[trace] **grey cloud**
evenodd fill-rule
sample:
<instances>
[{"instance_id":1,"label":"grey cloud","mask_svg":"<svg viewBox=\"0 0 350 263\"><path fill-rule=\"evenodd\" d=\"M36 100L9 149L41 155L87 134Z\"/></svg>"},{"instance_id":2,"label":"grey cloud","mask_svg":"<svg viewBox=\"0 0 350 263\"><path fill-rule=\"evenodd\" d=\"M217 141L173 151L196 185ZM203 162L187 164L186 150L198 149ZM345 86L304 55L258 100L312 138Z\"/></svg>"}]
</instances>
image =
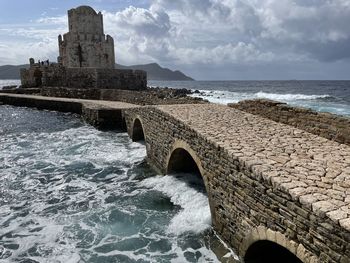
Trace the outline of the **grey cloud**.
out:
<instances>
[{"instance_id":1,"label":"grey cloud","mask_svg":"<svg viewBox=\"0 0 350 263\"><path fill-rule=\"evenodd\" d=\"M349 1L336 0L330 1L321 0L317 1L302 1L300 0L295 2L283 0L276 5L270 4L262 5L260 15L264 30L259 40L266 46L273 47L277 45L284 46L286 49L293 48L295 53L304 53L317 60L324 60L331 61L335 60L346 59L350 57L350 47L348 44L350 40L350 33L348 29L350 22L350 8ZM345 5L347 1L348 5Z\"/></svg>"},{"instance_id":2,"label":"grey cloud","mask_svg":"<svg viewBox=\"0 0 350 263\"><path fill-rule=\"evenodd\" d=\"M170 22L169 16L165 12L161 11L153 11L146 9L130 6L122 11L114 14L105 12L104 19L112 26L131 31L139 36L154 37L162 37L168 34L171 27Z\"/></svg>"},{"instance_id":3,"label":"grey cloud","mask_svg":"<svg viewBox=\"0 0 350 263\"><path fill-rule=\"evenodd\" d=\"M298 66L312 63L335 65L337 61L342 63L350 59L350 0L175 0L153 0L148 8L139 8L131 6L114 13L104 11L105 32L112 35L115 39L117 62L126 64L141 63L155 61L171 65L177 65L187 67L194 65L198 68L219 68L221 64L242 73L241 69L266 72L262 69L277 69L276 65L293 65ZM64 16L35 20L42 28L27 28L14 30L11 34L22 35L33 42L33 38L45 40L50 39L52 47L57 45L57 30L63 33L62 28L66 28L66 18ZM285 69L292 72L297 72L286 66ZM19 55L24 51L17 51ZM12 52L16 53L15 46Z\"/></svg>"},{"instance_id":4,"label":"grey cloud","mask_svg":"<svg viewBox=\"0 0 350 263\"><path fill-rule=\"evenodd\" d=\"M201 0L191 1L181 0L177 1L165 0L155 0L152 7L156 9L167 10L171 21L176 22L184 34L195 31L196 26L201 31L201 35L205 37L205 25L208 30L206 36L214 48L211 34L217 36L216 47L226 43L236 43L243 42L248 45L252 44L263 53L270 52L275 53L277 57L285 58L284 53L294 52L296 57L305 56L322 61L330 61L349 58L350 46L346 47L350 39L348 27L350 23L350 2L346 0L299 0L295 1L289 0L221 0ZM194 39L194 44L200 42ZM194 50L200 48L193 46ZM281 54L275 52L280 50Z\"/></svg>"}]
</instances>

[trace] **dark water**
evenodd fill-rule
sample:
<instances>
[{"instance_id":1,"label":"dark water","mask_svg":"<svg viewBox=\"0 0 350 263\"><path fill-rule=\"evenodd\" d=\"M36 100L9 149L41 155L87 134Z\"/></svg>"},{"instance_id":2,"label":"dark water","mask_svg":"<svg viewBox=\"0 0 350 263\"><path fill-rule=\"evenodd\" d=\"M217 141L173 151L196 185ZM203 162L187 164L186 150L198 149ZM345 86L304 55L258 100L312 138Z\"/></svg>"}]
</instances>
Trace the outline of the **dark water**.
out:
<instances>
[{"instance_id":1,"label":"dark water","mask_svg":"<svg viewBox=\"0 0 350 263\"><path fill-rule=\"evenodd\" d=\"M190 186L195 178L188 175L179 175L157 176L145 163L145 146L141 143L132 143L126 133L101 132L85 124L75 115L13 107L2 105L0 111L0 262L159 262L218 262L218 257L211 251L220 243L211 228L211 217L207 198L202 189Z\"/></svg>"},{"instance_id":2,"label":"dark water","mask_svg":"<svg viewBox=\"0 0 350 263\"><path fill-rule=\"evenodd\" d=\"M264 98L281 101L293 105L311 108L318 111L331 112L337 114L350 116L350 81L148 81L150 86L163 86L178 88L185 88L203 91L199 96L213 102L226 104L227 103L236 102L247 99Z\"/></svg>"},{"instance_id":3,"label":"dark water","mask_svg":"<svg viewBox=\"0 0 350 263\"><path fill-rule=\"evenodd\" d=\"M0 106L0 262L183 262L219 262L218 256L214 252L221 250L221 257L227 252L233 257L233 253L221 249L222 245L211 229L211 217L207 198L202 189L190 187L195 179L188 175L176 175L158 176L144 163L145 149L143 144L131 142L126 133L101 132L85 124L75 115L6 106ZM283 101L291 104L350 116L350 81L344 81L196 81L190 82L162 81L150 81L149 85L202 90L200 96L214 102L221 103L237 102L244 99L265 98ZM14 82L0 81L0 85Z\"/></svg>"}]
</instances>

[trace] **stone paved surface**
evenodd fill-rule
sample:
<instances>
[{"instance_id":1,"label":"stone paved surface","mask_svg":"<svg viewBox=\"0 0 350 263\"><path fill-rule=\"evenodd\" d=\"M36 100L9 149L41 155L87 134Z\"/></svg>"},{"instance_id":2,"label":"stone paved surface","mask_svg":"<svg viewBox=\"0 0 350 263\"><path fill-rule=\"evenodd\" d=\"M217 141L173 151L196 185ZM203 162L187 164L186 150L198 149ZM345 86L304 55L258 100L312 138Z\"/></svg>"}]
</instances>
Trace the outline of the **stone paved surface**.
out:
<instances>
[{"instance_id":1,"label":"stone paved surface","mask_svg":"<svg viewBox=\"0 0 350 263\"><path fill-rule=\"evenodd\" d=\"M138 107L135 105L122 102L112 101L90 100L63 98L39 96L33 95L10 94L0 93L0 101L6 104L14 105L18 106L35 107L40 109L44 109L67 112L71 112L81 114L82 118L88 123L98 128L105 129L123 129L123 121L122 110Z\"/></svg>"},{"instance_id":2,"label":"stone paved surface","mask_svg":"<svg viewBox=\"0 0 350 263\"><path fill-rule=\"evenodd\" d=\"M6 96L11 97L22 98L26 98L36 100L52 101L65 102L75 102L84 104L84 106L88 106L90 108L101 109L124 109L128 108L139 107L139 106L133 104L122 102L115 101L93 100L73 99L69 98L65 98L51 97L34 95L14 94L0 93L0 97Z\"/></svg>"},{"instance_id":3,"label":"stone paved surface","mask_svg":"<svg viewBox=\"0 0 350 263\"><path fill-rule=\"evenodd\" d=\"M202 105L179 105L157 106L157 108L187 124L200 135L222 148L229 154L236 157L253 171L253 176L264 179L280 190L290 195L295 200L312 210L315 214L326 215L334 222L350 232L350 147L309 133L292 127L224 106L212 104Z\"/></svg>"},{"instance_id":4,"label":"stone paved surface","mask_svg":"<svg viewBox=\"0 0 350 263\"><path fill-rule=\"evenodd\" d=\"M203 170L203 180L207 182L209 201L211 205L213 225L219 235L235 249L242 258L251 244L258 240L270 240L286 248L304 262L350 263L350 147L280 123L224 106L212 104L172 105L142 107L130 104L111 101L100 101L43 97L26 95L0 94L0 100L8 104L82 113L83 118L94 125L112 122L122 124L124 118L131 136L136 117L141 120L146 141L148 160L161 171L167 168L169 154L176 148L181 147L189 151L193 149L195 158Z\"/></svg>"}]
</instances>

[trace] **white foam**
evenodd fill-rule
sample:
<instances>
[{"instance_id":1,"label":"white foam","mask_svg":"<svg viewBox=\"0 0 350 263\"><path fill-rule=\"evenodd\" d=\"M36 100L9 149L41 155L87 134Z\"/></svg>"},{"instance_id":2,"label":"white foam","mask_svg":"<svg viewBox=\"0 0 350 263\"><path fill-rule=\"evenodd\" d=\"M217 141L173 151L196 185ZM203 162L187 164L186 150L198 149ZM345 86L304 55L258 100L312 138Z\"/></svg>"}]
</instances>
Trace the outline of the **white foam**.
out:
<instances>
[{"instance_id":1,"label":"white foam","mask_svg":"<svg viewBox=\"0 0 350 263\"><path fill-rule=\"evenodd\" d=\"M204 90L200 90L199 89L200 93L194 93L189 96L202 98L206 100L207 100L212 103L224 104L233 103L237 103L238 101L251 98L251 94L245 93L241 93L226 91L220 91L212 90L214 91Z\"/></svg>"},{"instance_id":2,"label":"white foam","mask_svg":"<svg viewBox=\"0 0 350 263\"><path fill-rule=\"evenodd\" d=\"M208 199L206 195L189 186L184 182L171 175L167 175L165 176L157 176L145 179L141 183L142 185L161 192L168 196L173 204L181 206L181 211L176 214L172 219L168 227L167 232L179 235L188 231L196 233L200 233L211 226L211 214Z\"/></svg>"},{"instance_id":3,"label":"white foam","mask_svg":"<svg viewBox=\"0 0 350 263\"><path fill-rule=\"evenodd\" d=\"M200 90L200 93L195 93L190 96L199 97L207 100L213 103L224 104L232 103L236 103L243 100L262 98L280 101L286 102L303 101L307 101L328 98L332 97L327 94L317 95L295 94L291 94L269 93L261 91L256 93L236 92L224 91L210 90L212 91L206 90Z\"/></svg>"},{"instance_id":4,"label":"white foam","mask_svg":"<svg viewBox=\"0 0 350 263\"><path fill-rule=\"evenodd\" d=\"M21 84L19 79L6 79L4 80L0 80L0 90L5 86L10 86L15 85L17 86Z\"/></svg>"},{"instance_id":5,"label":"white foam","mask_svg":"<svg viewBox=\"0 0 350 263\"><path fill-rule=\"evenodd\" d=\"M261 91L255 94L254 95L258 98L265 98L273 100L281 101L285 101L304 100L314 100L326 98L332 97L331 96L327 94L321 95L316 95L296 94L287 94L271 93L267 93Z\"/></svg>"}]
</instances>

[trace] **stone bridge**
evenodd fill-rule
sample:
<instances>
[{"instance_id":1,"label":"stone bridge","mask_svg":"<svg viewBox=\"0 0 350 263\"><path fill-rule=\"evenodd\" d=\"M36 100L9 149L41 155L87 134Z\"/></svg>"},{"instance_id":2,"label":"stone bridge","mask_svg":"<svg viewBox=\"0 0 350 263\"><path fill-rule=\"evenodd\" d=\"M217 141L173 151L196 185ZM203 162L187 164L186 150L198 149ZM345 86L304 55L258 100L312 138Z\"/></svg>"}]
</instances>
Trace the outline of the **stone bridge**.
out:
<instances>
[{"instance_id":1,"label":"stone bridge","mask_svg":"<svg viewBox=\"0 0 350 263\"><path fill-rule=\"evenodd\" d=\"M162 174L177 172L194 172L202 177L208 194L214 229L238 254L244 263L260 262L277 263L302 262L334 262L346 263L350 262L350 146L329 140L298 129L228 107L212 104L153 106L142 107L120 102L56 98L26 95L0 94L0 103L54 110L75 112L81 114L86 121L97 126L122 127L124 122L132 140L145 140L148 162Z\"/></svg>"},{"instance_id":2,"label":"stone bridge","mask_svg":"<svg viewBox=\"0 0 350 263\"><path fill-rule=\"evenodd\" d=\"M350 147L317 136L295 128L224 106L209 104L203 105L175 105L142 107L124 110L124 116L129 134L134 141L145 139L148 162L162 174L173 172L191 171L199 173L203 178L208 196L212 217L213 227L222 238L238 252L240 258L247 262L350 262Z\"/></svg>"}]
</instances>

